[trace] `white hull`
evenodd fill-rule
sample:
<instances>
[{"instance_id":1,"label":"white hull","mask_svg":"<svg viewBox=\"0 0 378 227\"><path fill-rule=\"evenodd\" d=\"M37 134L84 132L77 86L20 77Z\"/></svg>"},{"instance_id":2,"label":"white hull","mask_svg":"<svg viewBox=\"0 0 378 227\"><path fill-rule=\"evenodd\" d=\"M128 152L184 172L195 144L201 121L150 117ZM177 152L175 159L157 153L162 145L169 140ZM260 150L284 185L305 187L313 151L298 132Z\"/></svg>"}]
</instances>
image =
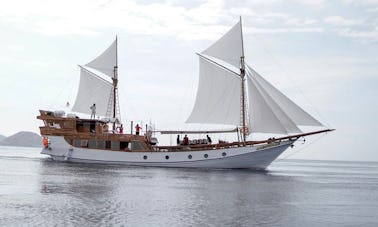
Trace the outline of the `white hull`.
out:
<instances>
[{"instance_id":1,"label":"white hull","mask_svg":"<svg viewBox=\"0 0 378 227\"><path fill-rule=\"evenodd\" d=\"M57 136L49 136L50 142L50 147L42 150L42 154L50 155L54 160L61 161L87 163L122 164L136 166L169 167L202 168L241 168L264 169L292 144L295 141L282 141L280 144L260 145L213 150L195 151L169 152L130 152L110 151L94 149L82 148L73 147L66 142L63 137ZM192 158L189 159L190 154Z\"/></svg>"}]
</instances>

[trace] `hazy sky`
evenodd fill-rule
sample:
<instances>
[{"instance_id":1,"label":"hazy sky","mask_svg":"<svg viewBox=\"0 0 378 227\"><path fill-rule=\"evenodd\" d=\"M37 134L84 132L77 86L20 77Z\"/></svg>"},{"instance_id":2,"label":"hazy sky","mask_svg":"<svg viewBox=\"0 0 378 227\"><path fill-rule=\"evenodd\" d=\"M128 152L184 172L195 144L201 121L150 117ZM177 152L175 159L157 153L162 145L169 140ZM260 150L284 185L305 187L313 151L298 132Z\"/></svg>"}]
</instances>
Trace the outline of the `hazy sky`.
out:
<instances>
[{"instance_id":1,"label":"hazy sky","mask_svg":"<svg viewBox=\"0 0 378 227\"><path fill-rule=\"evenodd\" d=\"M119 38L120 93L122 120L126 122L133 120L153 121L159 129L171 129L182 127L191 110L195 98L198 79L198 60L195 53L202 51L236 23L242 15L246 60L258 72L319 120L338 130L323 137L316 136L311 139L314 143L307 147L298 143L297 150L287 151L287 156L301 150L289 158L299 158L353 160L367 160L378 161L378 150L375 145L378 123L378 0L344 0L336 1L314 0L263 0L235 1L213 0L205 1L95 0L67 0L63 1L41 0L0 0L0 95L0 133L7 136L22 130L39 132L40 121L36 120L39 109L63 109L67 101L74 103L79 80L79 69L77 65L89 62L111 44L117 34Z\"/></svg>"}]
</instances>

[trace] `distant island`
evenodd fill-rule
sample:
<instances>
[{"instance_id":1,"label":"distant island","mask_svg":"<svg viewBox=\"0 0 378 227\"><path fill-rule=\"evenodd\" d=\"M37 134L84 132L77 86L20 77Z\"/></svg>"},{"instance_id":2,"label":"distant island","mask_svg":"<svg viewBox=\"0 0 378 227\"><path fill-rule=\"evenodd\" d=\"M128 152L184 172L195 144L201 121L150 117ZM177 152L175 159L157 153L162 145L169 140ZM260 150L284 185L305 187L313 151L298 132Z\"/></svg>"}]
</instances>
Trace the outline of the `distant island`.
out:
<instances>
[{"instance_id":1,"label":"distant island","mask_svg":"<svg viewBox=\"0 0 378 227\"><path fill-rule=\"evenodd\" d=\"M12 146L31 147L42 147L41 136L33 132L23 131L22 131L8 137L6 137L2 135L0 135L0 145L7 146Z\"/></svg>"}]
</instances>

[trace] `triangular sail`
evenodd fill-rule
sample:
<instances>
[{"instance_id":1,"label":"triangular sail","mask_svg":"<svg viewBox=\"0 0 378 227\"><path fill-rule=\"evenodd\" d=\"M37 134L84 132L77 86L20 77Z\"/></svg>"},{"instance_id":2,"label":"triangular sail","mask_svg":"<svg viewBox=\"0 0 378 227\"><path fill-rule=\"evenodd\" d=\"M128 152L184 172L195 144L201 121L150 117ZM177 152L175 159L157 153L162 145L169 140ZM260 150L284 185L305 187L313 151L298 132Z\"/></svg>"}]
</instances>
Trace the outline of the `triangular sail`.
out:
<instances>
[{"instance_id":1,"label":"triangular sail","mask_svg":"<svg viewBox=\"0 0 378 227\"><path fill-rule=\"evenodd\" d=\"M256 79L248 75L247 75L249 110L250 127L252 132L275 133L279 134L298 133L302 131L298 128L295 124L282 110L276 102L269 95L265 90L256 80Z\"/></svg>"},{"instance_id":2,"label":"triangular sail","mask_svg":"<svg viewBox=\"0 0 378 227\"><path fill-rule=\"evenodd\" d=\"M90 62L85 65L99 71L112 78L114 75L114 67L116 67L117 63L117 40L115 40L105 51L96 58Z\"/></svg>"},{"instance_id":3,"label":"triangular sail","mask_svg":"<svg viewBox=\"0 0 378 227\"><path fill-rule=\"evenodd\" d=\"M267 94L269 96L276 102L286 115L290 117L290 118L296 125L311 126L324 126L320 122L313 117L296 104L267 81L249 66L247 64L247 72L248 76L252 77Z\"/></svg>"},{"instance_id":4,"label":"triangular sail","mask_svg":"<svg viewBox=\"0 0 378 227\"><path fill-rule=\"evenodd\" d=\"M217 58L226 62L236 67L236 68L240 68L240 58L243 54L241 25L240 21L230 29L225 35L212 45L202 52L204 54Z\"/></svg>"},{"instance_id":5,"label":"triangular sail","mask_svg":"<svg viewBox=\"0 0 378 227\"><path fill-rule=\"evenodd\" d=\"M251 124L250 126L253 132L278 133L278 134L301 133L300 129L297 127L298 125L313 126L322 126L322 124L314 118L293 102L262 77L255 71L247 65L247 75L249 106L249 116Z\"/></svg>"},{"instance_id":6,"label":"triangular sail","mask_svg":"<svg viewBox=\"0 0 378 227\"><path fill-rule=\"evenodd\" d=\"M244 63L243 43L240 20L237 24L222 37L212 45L200 54L200 74L198 90L195 104L187 123L228 124L238 125L243 127L247 124L251 132L275 133L280 134L301 133L297 125L318 126L322 126L322 124L289 99L263 78L250 67ZM247 83L247 95L243 95L242 87L245 87L244 82ZM247 113L249 119L248 123L243 123ZM235 72L235 67L240 70L240 74ZM244 110L243 106L248 107ZM247 102L248 106L243 103Z\"/></svg>"},{"instance_id":7,"label":"triangular sail","mask_svg":"<svg viewBox=\"0 0 378 227\"><path fill-rule=\"evenodd\" d=\"M239 76L232 72L222 68L201 57L200 58L200 69L199 82L196 100L191 114L186 122L191 123L223 124L238 125L240 124L240 100L241 90L240 86L241 80Z\"/></svg>"},{"instance_id":8,"label":"triangular sail","mask_svg":"<svg viewBox=\"0 0 378 227\"><path fill-rule=\"evenodd\" d=\"M111 95L113 91L113 85L109 82L101 78L82 67L81 66L80 77L80 81L79 88L74 106L73 105L72 111L88 114L92 114L91 113L90 105L96 104L96 116L106 116L108 108Z\"/></svg>"}]
</instances>

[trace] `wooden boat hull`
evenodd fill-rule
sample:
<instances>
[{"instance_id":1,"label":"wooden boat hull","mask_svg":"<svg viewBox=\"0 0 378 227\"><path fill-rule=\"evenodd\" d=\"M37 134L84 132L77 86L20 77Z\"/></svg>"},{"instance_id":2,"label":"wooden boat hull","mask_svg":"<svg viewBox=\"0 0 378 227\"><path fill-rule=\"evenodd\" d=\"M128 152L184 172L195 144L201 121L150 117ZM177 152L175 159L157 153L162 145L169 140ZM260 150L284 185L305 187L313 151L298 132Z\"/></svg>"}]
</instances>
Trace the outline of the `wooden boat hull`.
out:
<instances>
[{"instance_id":1,"label":"wooden boat hull","mask_svg":"<svg viewBox=\"0 0 378 227\"><path fill-rule=\"evenodd\" d=\"M59 136L49 136L50 142L49 148L43 148L42 154L50 155L53 160L70 162L91 163L114 164L121 164L133 166L168 167L199 168L241 168L264 169L289 147L293 144L295 140L289 140L268 144L241 147L195 151L161 152L131 152L113 151L73 147L65 141L63 137Z\"/></svg>"}]
</instances>

